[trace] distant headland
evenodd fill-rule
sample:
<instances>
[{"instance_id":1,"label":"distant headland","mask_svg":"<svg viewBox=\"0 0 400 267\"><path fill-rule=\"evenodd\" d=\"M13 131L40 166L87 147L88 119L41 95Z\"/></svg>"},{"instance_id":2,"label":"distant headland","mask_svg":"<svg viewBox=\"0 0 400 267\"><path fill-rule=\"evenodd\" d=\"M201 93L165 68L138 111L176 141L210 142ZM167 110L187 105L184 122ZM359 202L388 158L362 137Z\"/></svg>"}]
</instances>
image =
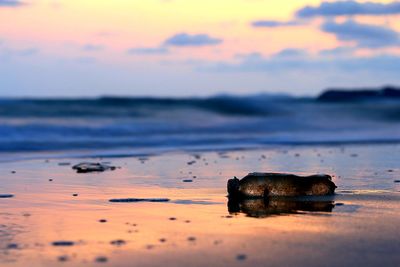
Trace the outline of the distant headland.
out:
<instances>
[{"instance_id":1,"label":"distant headland","mask_svg":"<svg viewBox=\"0 0 400 267\"><path fill-rule=\"evenodd\" d=\"M390 86L386 86L381 88L371 88L349 89L329 89L320 94L317 98L317 100L322 101L330 102L343 101L353 101L364 100L387 99L400 99L400 87Z\"/></svg>"}]
</instances>

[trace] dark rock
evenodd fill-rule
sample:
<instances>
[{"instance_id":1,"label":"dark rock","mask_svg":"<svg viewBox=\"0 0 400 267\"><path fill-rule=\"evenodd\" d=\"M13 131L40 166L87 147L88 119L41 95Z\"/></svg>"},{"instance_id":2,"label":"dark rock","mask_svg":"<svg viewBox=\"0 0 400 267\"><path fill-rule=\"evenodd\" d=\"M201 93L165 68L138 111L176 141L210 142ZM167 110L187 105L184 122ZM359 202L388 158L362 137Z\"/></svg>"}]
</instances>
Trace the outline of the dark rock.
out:
<instances>
[{"instance_id":1,"label":"dark rock","mask_svg":"<svg viewBox=\"0 0 400 267\"><path fill-rule=\"evenodd\" d=\"M186 179L182 180L182 182L189 183L189 182L193 182L193 180L189 179Z\"/></svg>"},{"instance_id":2,"label":"dark rock","mask_svg":"<svg viewBox=\"0 0 400 267\"><path fill-rule=\"evenodd\" d=\"M115 170L116 168L115 166L111 166L106 164L89 162L84 162L73 166L72 169L76 170L78 174L79 173L100 172L103 172L109 170Z\"/></svg>"},{"instance_id":3,"label":"dark rock","mask_svg":"<svg viewBox=\"0 0 400 267\"><path fill-rule=\"evenodd\" d=\"M331 176L327 175L323 175L299 176L291 174L279 173L250 173L241 180L236 178L228 180L227 187L228 193L230 198L266 197L279 196L307 196L330 195L334 193L336 186L332 181Z\"/></svg>"},{"instance_id":4,"label":"dark rock","mask_svg":"<svg viewBox=\"0 0 400 267\"><path fill-rule=\"evenodd\" d=\"M106 223L108 221L105 219L100 219L99 222L102 223Z\"/></svg>"}]
</instances>

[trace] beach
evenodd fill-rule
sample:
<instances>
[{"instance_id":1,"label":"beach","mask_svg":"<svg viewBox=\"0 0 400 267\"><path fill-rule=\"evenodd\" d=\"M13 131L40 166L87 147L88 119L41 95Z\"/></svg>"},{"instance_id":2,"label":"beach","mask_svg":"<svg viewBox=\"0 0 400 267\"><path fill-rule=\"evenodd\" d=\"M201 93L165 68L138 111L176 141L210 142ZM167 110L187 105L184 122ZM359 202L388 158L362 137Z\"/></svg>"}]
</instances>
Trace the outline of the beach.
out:
<instances>
[{"instance_id":1,"label":"beach","mask_svg":"<svg viewBox=\"0 0 400 267\"><path fill-rule=\"evenodd\" d=\"M44 153L21 157L18 153L4 157L0 163L1 182L0 189L0 233L0 266L292 266L398 266L400 262L400 233L398 229L400 202L400 171L398 164L400 144L357 144L351 145L303 145L299 146L281 145L267 146L257 149L235 150L175 151L137 156L91 157L69 157ZM255 172L280 172L302 174L329 173L338 187L334 196L307 200L306 203L278 201L261 202L256 205L228 205L226 181L234 176L240 177ZM76 173L71 166L81 162L103 162L117 167L117 170L95 173Z\"/></svg>"}]
</instances>

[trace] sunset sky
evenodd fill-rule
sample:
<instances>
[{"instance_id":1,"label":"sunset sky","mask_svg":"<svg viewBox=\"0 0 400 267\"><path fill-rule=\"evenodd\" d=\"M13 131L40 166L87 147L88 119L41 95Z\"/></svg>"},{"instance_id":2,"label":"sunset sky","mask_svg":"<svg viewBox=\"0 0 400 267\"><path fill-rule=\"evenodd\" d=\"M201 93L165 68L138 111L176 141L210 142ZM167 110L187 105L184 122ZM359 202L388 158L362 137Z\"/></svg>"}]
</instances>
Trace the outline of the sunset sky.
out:
<instances>
[{"instance_id":1,"label":"sunset sky","mask_svg":"<svg viewBox=\"0 0 400 267\"><path fill-rule=\"evenodd\" d=\"M295 95L314 95L328 87L369 87L400 83L400 1L373 1L264 0L100 0L0 0L0 96L50 96L148 95L153 96L203 96L224 93L234 94L273 93L287 93Z\"/></svg>"}]
</instances>

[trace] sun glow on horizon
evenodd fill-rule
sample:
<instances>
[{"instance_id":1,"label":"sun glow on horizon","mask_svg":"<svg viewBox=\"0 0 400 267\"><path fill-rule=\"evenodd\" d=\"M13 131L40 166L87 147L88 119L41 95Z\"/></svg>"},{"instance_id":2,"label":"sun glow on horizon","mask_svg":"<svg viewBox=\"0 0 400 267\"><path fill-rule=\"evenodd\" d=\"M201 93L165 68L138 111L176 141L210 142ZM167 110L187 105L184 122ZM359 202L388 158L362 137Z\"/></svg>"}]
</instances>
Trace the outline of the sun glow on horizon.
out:
<instances>
[{"instance_id":1,"label":"sun glow on horizon","mask_svg":"<svg viewBox=\"0 0 400 267\"><path fill-rule=\"evenodd\" d=\"M258 54L267 59L288 51L293 54L296 50L312 60L325 51L351 51L352 57L362 56L399 55L400 51L399 45L393 42L393 37L400 29L399 14L379 15L374 14L324 17L324 15L306 18L297 17L296 12L307 6L318 8L323 1L315 0L251 1L247 0L219 1L171 0L127 1L123 0L107 1L84 0L80 1L50 1L46 0L32 1L25 0L21 6L8 7L0 6L0 60L18 62L26 67L30 64L21 62L30 60L26 55L40 56L34 62L42 66L46 62L75 62L94 65L109 69L115 66L133 70L145 66L157 76L164 67L185 70L199 77L195 70L210 64L229 64L235 62L244 55ZM369 32L378 34L376 38L387 38L393 44L388 44L365 37ZM269 23L276 23L281 26L272 26L256 27L251 24L258 21ZM180 45L168 43L169 38L185 38ZM356 28L348 30L361 32L345 33L343 27L352 25ZM328 31L322 28L328 23L337 28ZM392 1L383 0L375 3L392 3ZM342 25L350 20L354 24ZM369 1L357 1L361 4ZM203 38L200 44L199 38Z\"/></svg>"}]
</instances>

